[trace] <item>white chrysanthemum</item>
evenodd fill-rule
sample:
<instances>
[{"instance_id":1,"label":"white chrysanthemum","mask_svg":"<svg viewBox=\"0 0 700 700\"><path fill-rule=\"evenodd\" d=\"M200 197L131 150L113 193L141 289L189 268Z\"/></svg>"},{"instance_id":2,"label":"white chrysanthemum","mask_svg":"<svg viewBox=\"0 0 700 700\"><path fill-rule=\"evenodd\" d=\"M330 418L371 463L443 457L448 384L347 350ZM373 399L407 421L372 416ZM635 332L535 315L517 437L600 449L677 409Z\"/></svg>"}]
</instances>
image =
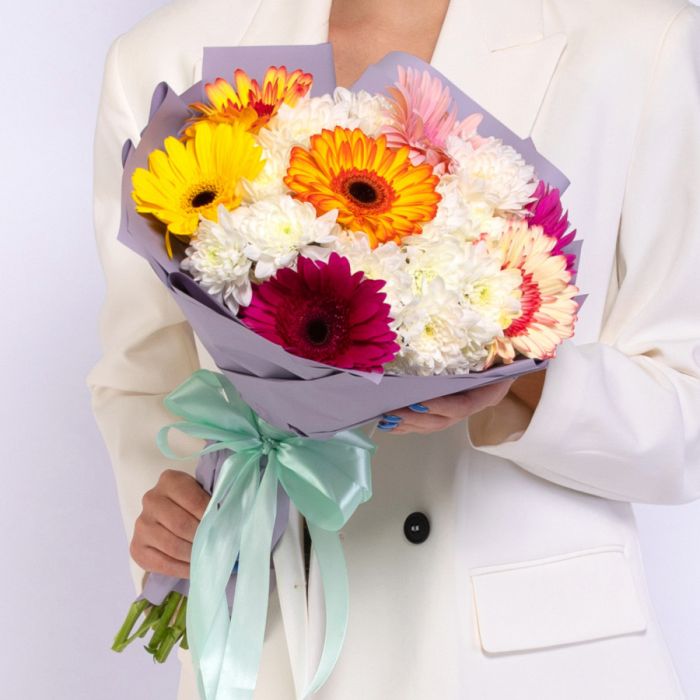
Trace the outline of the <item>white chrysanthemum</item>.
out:
<instances>
[{"instance_id":1,"label":"white chrysanthemum","mask_svg":"<svg viewBox=\"0 0 700 700\"><path fill-rule=\"evenodd\" d=\"M237 313L240 306L246 306L251 303L252 291L249 275L252 261L243 253L245 243L231 223L231 212L221 205L218 209L219 222L202 219L181 263L181 268L188 271L197 282L212 295L222 294L223 300L233 313Z\"/></svg>"},{"instance_id":2,"label":"white chrysanthemum","mask_svg":"<svg viewBox=\"0 0 700 700\"><path fill-rule=\"evenodd\" d=\"M335 249L349 260L352 272L362 271L368 279L380 279L385 281L385 286L380 290L386 294L385 301L391 306L392 328L395 329L399 317L404 307L413 300L412 285L412 279L406 269L405 255L402 249L393 241L381 244L372 250L367 235L361 232L344 232L338 236L334 245Z\"/></svg>"},{"instance_id":3,"label":"white chrysanthemum","mask_svg":"<svg viewBox=\"0 0 700 700\"><path fill-rule=\"evenodd\" d=\"M518 152L498 139L491 137L476 149L468 142L452 135L447 142L447 151L456 163L455 173L459 179L461 192L476 210L473 218L491 216L494 212L519 214L530 200L536 185L533 166L527 164Z\"/></svg>"},{"instance_id":4,"label":"white chrysanthemum","mask_svg":"<svg viewBox=\"0 0 700 700\"><path fill-rule=\"evenodd\" d=\"M318 218L312 204L300 202L287 195L282 195L237 208L230 214L228 224L237 237L245 242L243 252L251 260L255 262L254 273L256 279L260 281L268 279L279 269L293 266L299 254L316 259L326 259L330 253L329 245L333 243L338 227L335 221L337 213L334 209Z\"/></svg>"},{"instance_id":5,"label":"white chrysanthemum","mask_svg":"<svg viewBox=\"0 0 700 700\"><path fill-rule=\"evenodd\" d=\"M441 195L441 199L437 206L436 216L430 221L423 225L422 234L427 240L439 239L446 233L451 233L465 242L469 242L478 238L480 231L472 217L469 203L461 193L459 179L449 174L442 177L436 187L436 191Z\"/></svg>"},{"instance_id":6,"label":"white chrysanthemum","mask_svg":"<svg viewBox=\"0 0 700 700\"><path fill-rule=\"evenodd\" d=\"M403 312L398 330L398 336L401 350L396 359L386 368L390 371L401 374L414 374L425 376L440 374L465 374L472 370L482 368L487 357L487 347L500 330L492 323L482 317L467 305L460 303L459 295L455 292L447 290L441 278L436 278L429 286L424 295L415 299Z\"/></svg>"},{"instance_id":7,"label":"white chrysanthemum","mask_svg":"<svg viewBox=\"0 0 700 700\"><path fill-rule=\"evenodd\" d=\"M348 122L348 116L347 107L341 104L337 104L329 94L318 97L307 97L298 101L293 108L283 103L274 119L270 121L266 127L260 130L258 137L259 141L263 147L273 152L288 149L295 145L305 147L309 146L311 136L320 132L324 129L332 130L337 126L346 126Z\"/></svg>"},{"instance_id":8,"label":"white chrysanthemum","mask_svg":"<svg viewBox=\"0 0 700 700\"><path fill-rule=\"evenodd\" d=\"M503 330L508 327L514 318L520 314L520 289L522 278L520 271L514 268L502 269L503 256L501 251L490 248L485 242L479 242L469 246L465 252L461 283L461 293L471 308Z\"/></svg>"},{"instance_id":9,"label":"white chrysanthemum","mask_svg":"<svg viewBox=\"0 0 700 700\"><path fill-rule=\"evenodd\" d=\"M403 242L405 247L407 264L406 268L412 280L412 287L414 295L418 296L426 293L428 287L434 279L441 278L448 290L457 291L461 290L461 282L464 274L463 269L466 263L465 254L471 244L465 243L457 237L449 234L424 238L422 234L404 237Z\"/></svg>"},{"instance_id":10,"label":"white chrysanthemum","mask_svg":"<svg viewBox=\"0 0 700 700\"><path fill-rule=\"evenodd\" d=\"M274 149L263 148L264 166L259 175L252 181L242 180L243 196L244 202L251 203L268 198L282 196L289 191L284 182L284 177L288 170L291 146Z\"/></svg>"},{"instance_id":11,"label":"white chrysanthemum","mask_svg":"<svg viewBox=\"0 0 700 700\"><path fill-rule=\"evenodd\" d=\"M346 116L346 123L340 125L350 129L359 128L369 137L376 138L381 134L382 128L388 121L390 106L388 100L382 95L373 95L363 90L354 92L342 87L337 87L333 94L334 102L342 108Z\"/></svg>"}]
</instances>

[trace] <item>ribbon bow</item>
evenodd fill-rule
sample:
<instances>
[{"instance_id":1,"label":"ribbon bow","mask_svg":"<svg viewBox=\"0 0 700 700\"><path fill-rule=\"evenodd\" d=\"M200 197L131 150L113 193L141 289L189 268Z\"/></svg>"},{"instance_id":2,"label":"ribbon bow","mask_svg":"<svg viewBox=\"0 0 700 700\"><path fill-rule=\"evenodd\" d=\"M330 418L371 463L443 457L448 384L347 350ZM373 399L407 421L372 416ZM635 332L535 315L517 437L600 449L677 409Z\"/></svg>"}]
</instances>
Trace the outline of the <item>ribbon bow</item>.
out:
<instances>
[{"instance_id":1,"label":"ribbon bow","mask_svg":"<svg viewBox=\"0 0 700 700\"><path fill-rule=\"evenodd\" d=\"M344 555L337 531L344 526L359 504L371 498L370 460L376 445L356 431L342 431L331 439L321 441L286 433L263 421L241 398L225 375L199 369L165 398L166 409L185 420L162 428L157 437L159 449L170 459L185 459L224 449L231 453L223 462L208 505L195 534L191 557L189 597L186 616L187 636L197 674L198 689L202 700L251 700L255 689L264 639L269 593L271 539L276 515L277 487L279 482L300 513L305 516L322 577L326 610L326 627L323 652L315 675L303 693L303 698L317 691L327 680L339 656L346 633L348 613L348 583ZM210 443L194 456L178 457L168 446L168 433L172 428ZM238 557L238 576L230 619L225 587Z\"/></svg>"}]
</instances>

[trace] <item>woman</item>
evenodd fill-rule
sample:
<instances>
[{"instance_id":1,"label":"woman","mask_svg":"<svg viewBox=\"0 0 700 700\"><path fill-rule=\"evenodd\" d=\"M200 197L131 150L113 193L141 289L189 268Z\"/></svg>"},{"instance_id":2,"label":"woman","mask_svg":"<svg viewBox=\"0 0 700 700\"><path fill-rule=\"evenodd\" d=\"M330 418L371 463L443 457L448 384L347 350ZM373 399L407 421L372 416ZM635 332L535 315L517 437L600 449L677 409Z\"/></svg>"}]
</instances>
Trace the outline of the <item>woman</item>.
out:
<instances>
[{"instance_id":1,"label":"woman","mask_svg":"<svg viewBox=\"0 0 700 700\"><path fill-rule=\"evenodd\" d=\"M125 525L130 537L134 583L139 592L146 569L187 577L192 537L209 498L193 480L195 462L168 465L155 448L153 435L172 418L162 406L162 397L200 366L214 369L210 358L146 263L116 241L120 212L121 145L145 126L152 89L163 79L180 92L200 77L202 46L333 43L339 84L348 85L371 63L392 49L406 50L423 57L520 136L531 135L538 149L572 179L564 201L585 243L577 284L590 295L580 315L575 341L564 343L545 375L397 411L402 420L372 434L379 446L373 466L373 499L359 509L342 533L351 587L351 612L343 654L328 682L316 696L325 700L433 699L679 698L684 696L654 616L644 578L631 502L684 503L700 497L700 282L694 264L700 251L700 204L691 194L700 178L700 54L700 11L681 0L606 2L602 0L456 0L425 3L418 0L351 0L193 0L170 4L115 42L107 60L95 147L95 211L98 242L108 284L102 323L104 354L89 377L95 413L113 460ZM323 634L321 593L315 557L311 556L307 602L302 519L292 507L289 526L274 553L275 584L256 698L282 700L295 697L315 669ZM179 700L194 700L197 694L188 651L177 650L183 664Z\"/></svg>"}]
</instances>

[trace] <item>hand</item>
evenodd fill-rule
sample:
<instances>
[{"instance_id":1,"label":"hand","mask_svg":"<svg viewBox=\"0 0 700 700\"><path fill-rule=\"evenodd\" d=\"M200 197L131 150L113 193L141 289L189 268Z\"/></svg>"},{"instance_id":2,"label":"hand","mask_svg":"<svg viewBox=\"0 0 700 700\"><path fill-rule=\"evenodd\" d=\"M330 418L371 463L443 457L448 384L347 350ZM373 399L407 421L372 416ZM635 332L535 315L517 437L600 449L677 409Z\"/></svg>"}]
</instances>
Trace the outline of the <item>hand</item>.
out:
<instances>
[{"instance_id":1,"label":"hand","mask_svg":"<svg viewBox=\"0 0 700 700\"><path fill-rule=\"evenodd\" d=\"M378 427L393 434L420 433L425 434L440 431L450 427L463 419L488 407L497 405L508 393L514 380L504 380L484 387L437 398L394 411L385 415Z\"/></svg>"},{"instance_id":2,"label":"hand","mask_svg":"<svg viewBox=\"0 0 700 700\"><path fill-rule=\"evenodd\" d=\"M181 471L167 469L160 476L156 485L144 494L142 501L143 509L136 521L130 548L130 554L134 561L145 570L182 578L189 578L192 546L195 532L211 497L191 475Z\"/></svg>"}]
</instances>

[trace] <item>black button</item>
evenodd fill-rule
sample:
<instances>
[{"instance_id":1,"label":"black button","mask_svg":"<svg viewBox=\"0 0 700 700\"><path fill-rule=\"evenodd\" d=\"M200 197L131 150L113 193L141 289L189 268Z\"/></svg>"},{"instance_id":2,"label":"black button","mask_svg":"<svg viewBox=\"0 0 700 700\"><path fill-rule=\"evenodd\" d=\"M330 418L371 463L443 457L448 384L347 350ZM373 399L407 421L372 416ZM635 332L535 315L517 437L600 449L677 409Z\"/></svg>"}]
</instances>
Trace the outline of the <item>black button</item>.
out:
<instances>
[{"instance_id":1,"label":"black button","mask_svg":"<svg viewBox=\"0 0 700 700\"><path fill-rule=\"evenodd\" d=\"M430 523L426 515L421 512L414 512L407 517L404 523L404 534L409 541L415 544L423 543L428 538L430 530Z\"/></svg>"}]
</instances>

